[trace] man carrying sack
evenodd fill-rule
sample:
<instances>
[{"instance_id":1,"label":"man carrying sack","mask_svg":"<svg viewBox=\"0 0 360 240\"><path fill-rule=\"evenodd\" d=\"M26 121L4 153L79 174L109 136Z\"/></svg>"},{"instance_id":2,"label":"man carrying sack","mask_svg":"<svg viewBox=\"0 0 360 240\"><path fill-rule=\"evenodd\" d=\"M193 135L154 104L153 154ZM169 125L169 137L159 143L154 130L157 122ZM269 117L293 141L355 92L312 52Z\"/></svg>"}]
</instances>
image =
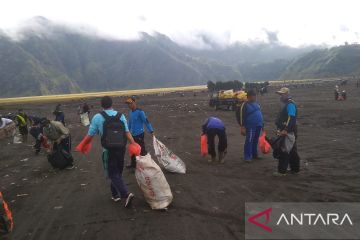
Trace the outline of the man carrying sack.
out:
<instances>
[{"instance_id":1,"label":"man carrying sack","mask_svg":"<svg viewBox=\"0 0 360 240\"><path fill-rule=\"evenodd\" d=\"M128 123L129 129L135 142L139 144L141 147L141 156L143 156L147 155L147 153L144 140L145 136L144 125L145 125L148 131L154 136L154 132L153 128L146 115L144 111L137 107L136 101L134 97L130 97L125 102L128 106L130 110ZM128 168L135 168L136 166L136 159L135 156L131 157L131 164L126 166Z\"/></svg>"},{"instance_id":2,"label":"man carrying sack","mask_svg":"<svg viewBox=\"0 0 360 240\"><path fill-rule=\"evenodd\" d=\"M295 174L299 172L300 168L300 158L297 151L297 126L296 122L297 118L297 107L295 103L290 95L290 90L285 87L276 92L280 97L280 101L282 102L283 106L280 111L275 123L277 128L277 134L283 138L281 146L281 150L278 155L279 162L278 165L278 171L274 173L274 176L285 176L289 165L291 172Z\"/></svg>"}]
</instances>

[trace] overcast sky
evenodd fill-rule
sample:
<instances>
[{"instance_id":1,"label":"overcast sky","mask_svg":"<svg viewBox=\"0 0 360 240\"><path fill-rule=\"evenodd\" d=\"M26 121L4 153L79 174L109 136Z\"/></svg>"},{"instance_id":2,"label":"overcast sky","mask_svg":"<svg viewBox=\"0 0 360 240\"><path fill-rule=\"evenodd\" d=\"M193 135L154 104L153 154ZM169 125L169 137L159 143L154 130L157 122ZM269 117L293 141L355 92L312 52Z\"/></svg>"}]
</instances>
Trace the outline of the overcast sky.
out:
<instances>
[{"instance_id":1,"label":"overcast sky","mask_svg":"<svg viewBox=\"0 0 360 240\"><path fill-rule=\"evenodd\" d=\"M335 45L342 44L346 41L351 42L360 42L360 0L354 0L203 0L86 0L0 0L0 28L7 30L13 30L24 24L29 19L35 16L43 16L53 21L79 26L87 26L95 29L102 34L128 39L137 37L139 31L151 32L156 31L169 35L173 40L186 45L203 45L202 41L198 38L199 33L208 35L215 39L219 44L226 45L238 41L247 41L251 40L268 41L269 37L273 41L278 41L293 46L298 46L306 44L325 44Z\"/></svg>"}]
</instances>

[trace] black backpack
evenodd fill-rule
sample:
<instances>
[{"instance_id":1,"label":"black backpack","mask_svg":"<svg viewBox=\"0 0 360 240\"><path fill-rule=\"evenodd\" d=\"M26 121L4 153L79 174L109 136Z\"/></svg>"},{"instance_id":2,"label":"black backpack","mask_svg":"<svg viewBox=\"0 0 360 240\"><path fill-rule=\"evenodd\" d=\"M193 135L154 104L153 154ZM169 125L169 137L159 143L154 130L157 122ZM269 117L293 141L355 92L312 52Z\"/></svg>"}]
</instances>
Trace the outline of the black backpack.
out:
<instances>
[{"instance_id":1,"label":"black backpack","mask_svg":"<svg viewBox=\"0 0 360 240\"><path fill-rule=\"evenodd\" d=\"M123 115L120 113L118 113L114 116L110 116L106 114L107 113L103 111L101 114L103 116L105 120L103 124L103 134L101 140L102 147L109 150L114 149L125 147L127 142L126 140L126 136L124 123L119 118Z\"/></svg>"}]
</instances>

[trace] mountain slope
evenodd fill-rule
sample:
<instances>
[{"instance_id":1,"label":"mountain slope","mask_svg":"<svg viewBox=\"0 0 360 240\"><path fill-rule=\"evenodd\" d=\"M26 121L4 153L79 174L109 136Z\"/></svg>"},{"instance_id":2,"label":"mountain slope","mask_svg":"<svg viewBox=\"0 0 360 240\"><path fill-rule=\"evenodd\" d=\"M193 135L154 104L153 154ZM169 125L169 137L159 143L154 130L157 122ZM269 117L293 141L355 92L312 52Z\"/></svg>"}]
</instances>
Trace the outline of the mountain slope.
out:
<instances>
[{"instance_id":1,"label":"mountain slope","mask_svg":"<svg viewBox=\"0 0 360 240\"><path fill-rule=\"evenodd\" d=\"M360 75L360 45L347 45L328 49L318 50L313 51L300 57L296 59L287 67L283 73L280 78L283 79L295 79L318 78L334 77L356 75Z\"/></svg>"},{"instance_id":2,"label":"mountain slope","mask_svg":"<svg viewBox=\"0 0 360 240\"><path fill-rule=\"evenodd\" d=\"M40 33L32 31L25 32L20 41L14 41L4 37L0 38L0 83L4 86L0 91L0 97L36 95L55 93L65 93L85 91L100 91L139 88L165 87L204 84L208 81L220 81L232 79L241 79L241 74L235 67L226 65L212 60L208 60L190 56L183 52L179 46L163 35L151 36L143 33L140 40L132 41L109 40L78 33L73 31L55 26L50 26L43 18L40 23L51 30L47 33L46 31Z\"/></svg>"}]
</instances>

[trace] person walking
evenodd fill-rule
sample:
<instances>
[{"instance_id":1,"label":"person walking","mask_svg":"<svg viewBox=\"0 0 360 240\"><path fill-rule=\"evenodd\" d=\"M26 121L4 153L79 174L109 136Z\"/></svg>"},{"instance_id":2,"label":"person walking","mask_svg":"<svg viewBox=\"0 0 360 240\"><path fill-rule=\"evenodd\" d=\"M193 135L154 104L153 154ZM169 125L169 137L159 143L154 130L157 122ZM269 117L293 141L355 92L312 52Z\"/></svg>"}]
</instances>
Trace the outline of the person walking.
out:
<instances>
[{"instance_id":1,"label":"person walking","mask_svg":"<svg viewBox=\"0 0 360 240\"><path fill-rule=\"evenodd\" d=\"M132 144L136 143L130 133L125 115L115 111L112 107L113 103L112 98L108 96L104 96L101 100L102 112L96 114L92 119L87 135L77 147L76 149L84 154L89 153L92 139L95 135L100 135L103 148L102 160L108 176L111 181L110 186L112 197L113 202L117 202L125 198L125 207L129 207L134 196L134 194L128 191L128 189L124 181L122 176L124 164L124 159L126 148L126 142L128 141Z\"/></svg>"},{"instance_id":2,"label":"person walking","mask_svg":"<svg viewBox=\"0 0 360 240\"><path fill-rule=\"evenodd\" d=\"M290 166L291 173L298 173L300 170L300 158L297 151L297 114L298 116L296 103L295 103L290 95L290 91L287 87L282 87L279 91L275 92L280 95L280 100L283 105L279 113L275 123L277 128L277 132L279 136L283 137L283 139L280 153L279 154L278 171L274 173L274 176L285 176L287 172L288 167Z\"/></svg>"},{"instance_id":3,"label":"person walking","mask_svg":"<svg viewBox=\"0 0 360 240\"><path fill-rule=\"evenodd\" d=\"M216 160L215 139L216 135L217 136L219 140L218 147L218 161L223 164L224 162L225 157L227 153L227 138L225 124L218 118L214 117L210 117L205 120L205 122L202 126L202 134L206 134L207 135L208 147L208 152L210 156L209 160L208 161L209 163L217 161Z\"/></svg>"},{"instance_id":4,"label":"person walking","mask_svg":"<svg viewBox=\"0 0 360 240\"><path fill-rule=\"evenodd\" d=\"M146 115L144 111L137 107L136 101L134 97L130 97L125 102L128 106L130 110L129 115L128 123L129 129L135 142L139 144L141 147L141 156L145 156L147 154L144 137L145 138L144 124L145 125L148 131L154 136L154 130ZM125 167L129 168L135 168L136 166L136 157L134 156L132 157L131 158L131 163Z\"/></svg>"},{"instance_id":5,"label":"person walking","mask_svg":"<svg viewBox=\"0 0 360 240\"><path fill-rule=\"evenodd\" d=\"M263 127L263 118L260 106L257 102L256 92L253 90L247 91L247 101L243 102L240 107L236 113L236 118L241 128L241 134L246 137L244 147L244 161L250 162L254 159L258 159L258 144L261 131Z\"/></svg>"}]
</instances>

